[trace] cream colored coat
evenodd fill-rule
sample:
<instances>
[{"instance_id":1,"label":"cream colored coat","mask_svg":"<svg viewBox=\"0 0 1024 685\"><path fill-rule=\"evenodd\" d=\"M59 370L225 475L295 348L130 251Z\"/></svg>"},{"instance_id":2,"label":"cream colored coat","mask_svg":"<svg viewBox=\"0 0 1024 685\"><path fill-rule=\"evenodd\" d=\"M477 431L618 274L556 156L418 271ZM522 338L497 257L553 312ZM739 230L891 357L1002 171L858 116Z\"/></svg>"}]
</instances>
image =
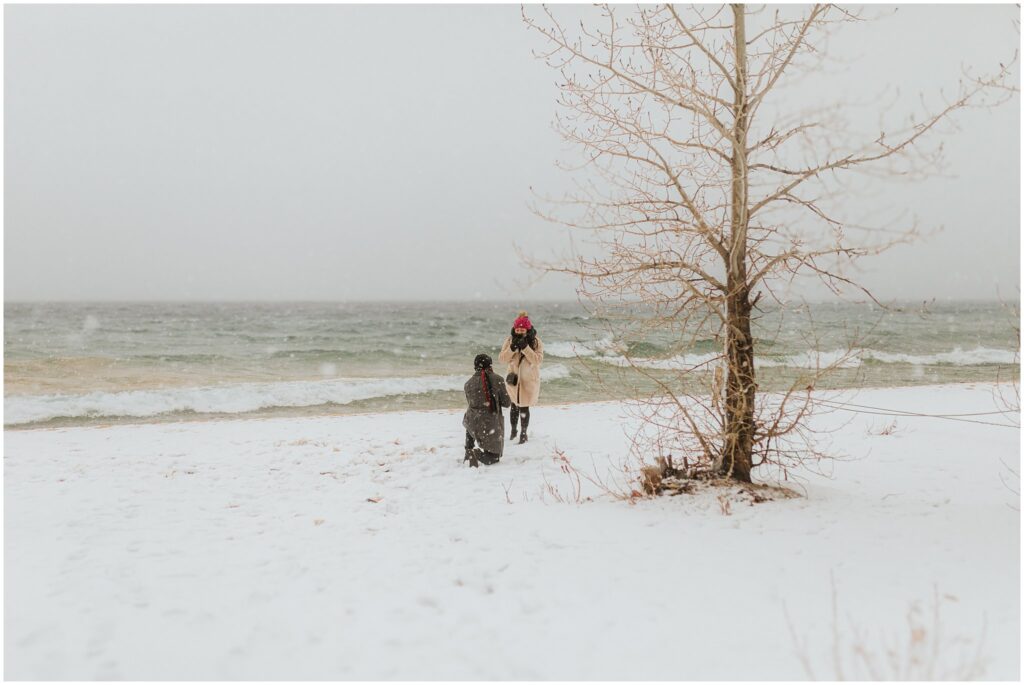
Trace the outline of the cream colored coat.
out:
<instances>
[{"instance_id":1,"label":"cream colored coat","mask_svg":"<svg viewBox=\"0 0 1024 685\"><path fill-rule=\"evenodd\" d=\"M543 360L543 345L538 335L536 339L537 346L535 351L528 346L522 350L513 352L511 348L512 336L507 336L503 344L499 356L499 360L508 364L507 371L516 373L520 379L517 385L508 385L507 390L514 405L521 407L529 407L537 404L540 390L540 367Z\"/></svg>"}]
</instances>

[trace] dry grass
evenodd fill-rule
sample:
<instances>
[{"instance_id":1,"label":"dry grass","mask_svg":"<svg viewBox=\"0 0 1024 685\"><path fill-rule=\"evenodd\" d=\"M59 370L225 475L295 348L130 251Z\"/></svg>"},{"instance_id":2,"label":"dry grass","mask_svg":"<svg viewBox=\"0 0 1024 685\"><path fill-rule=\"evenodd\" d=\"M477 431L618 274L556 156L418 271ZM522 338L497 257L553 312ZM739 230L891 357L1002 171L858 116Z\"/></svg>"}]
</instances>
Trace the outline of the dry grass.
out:
<instances>
[{"instance_id":1,"label":"dry grass","mask_svg":"<svg viewBox=\"0 0 1024 685\"><path fill-rule=\"evenodd\" d=\"M884 425L877 429L872 428L868 430L868 435L879 436L886 436L893 435L898 429L898 424L896 419L891 422Z\"/></svg>"},{"instance_id":2,"label":"dry grass","mask_svg":"<svg viewBox=\"0 0 1024 685\"><path fill-rule=\"evenodd\" d=\"M675 466L672 457L658 457L655 465L645 466L640 469L638 479L644 494L648 496L691 494L709 491L718 491L717 497L725 514L731 513L731 505L721 504L725 502L739 502L751 505L770 501L800 497L798 493L788 488L776 485L748 483L739 483L703 466L692 467L685 461L682 467Z\"/></svg>"},{"instance_id":3,"label":"dry grass","mask_svg":"<svg viewBox=\"0 0 1024 685\"><path fill-rule=\"evenodd\" d=\"M712 470L701 466L691 466L685 459L683 467L676 467L671 457L657 458L655 465L630 466L627 462L609 476L601 476L594 467L589 471L579 469L564 451L556 450L552 458L562 477L556 484L546 477L539 493L542 501L552 500L559 503L580 504L591 501L592 497L585 493L589 486L601 494L620 501L634 503L639 500L663 496L692 495L709 493L717 499L723 515L731 515L734 505L741 504L751 506L766 502L796 498L802 496L793 490L779 485L747 483L739 483ZM506 487L506 499L510 501L509 493Z\"/></svg>"},{"instance_id":4,"label":"dry grass","mask_svg":"<svg viewBox=\"0 0 1024 685\"><path fill-rule=\"evenodd\" d=\"M987 661L984 657L985 627L983 623L976 638L962 634L947 637L942 617L942 606L959 600L953 595L941 594L935 587L931 598L926 604L919 601L910 602L906 614L905 630L893 635L885 636L871 635L851 617L847 618L846 632L840 626L838 592L832 579L832 600L831 643L828 647L831 673L823 673L814 666L824 661L813 656L826 650L824 645L812 647L807 637L798 635L787 612L786 616L796 655L809 679L844 680L949 680L960 681L981 679L984 675Z\"/></svg>"}]
</instances>

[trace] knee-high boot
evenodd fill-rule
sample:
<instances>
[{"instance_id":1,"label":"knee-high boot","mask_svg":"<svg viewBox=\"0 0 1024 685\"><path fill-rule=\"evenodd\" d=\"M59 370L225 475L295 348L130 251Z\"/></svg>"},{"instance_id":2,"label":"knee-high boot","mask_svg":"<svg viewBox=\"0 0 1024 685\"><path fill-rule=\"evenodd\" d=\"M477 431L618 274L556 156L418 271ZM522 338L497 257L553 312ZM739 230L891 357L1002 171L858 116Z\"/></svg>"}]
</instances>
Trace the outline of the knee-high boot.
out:
<instances>
[{"instance_id":1,"label":"knee-high boot","mask_svg":"<svg viewBox=\"0 0 1024 685\"><path fill-rule=\"evenodd\" d=\"M527 430L530 420L530 407L524 407L520 410L522 417L522 428L519 442L520 444L525 443L528 439Z\"/></svg>"},{"instance_id":2,"label":"knee-high boot","mask_svg":"<svg viewBox=\"0 0 1024 685\"><path fill-rule=\"evenodd\" d=\"M517 425L519 420L520 408L513 403L510 408L509 416L510 414L511 429L510 440L514 440L517 436Z\"/></svg>"}]
</instances>

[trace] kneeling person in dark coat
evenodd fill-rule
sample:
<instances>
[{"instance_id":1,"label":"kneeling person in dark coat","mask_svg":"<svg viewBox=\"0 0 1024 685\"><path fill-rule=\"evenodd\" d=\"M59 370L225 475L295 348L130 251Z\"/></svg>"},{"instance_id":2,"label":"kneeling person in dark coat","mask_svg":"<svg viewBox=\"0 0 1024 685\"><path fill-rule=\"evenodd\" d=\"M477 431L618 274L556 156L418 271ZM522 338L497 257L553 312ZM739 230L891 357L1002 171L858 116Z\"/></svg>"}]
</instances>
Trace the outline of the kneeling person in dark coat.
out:
<instances>
[{"instance_id":1,"label":"kneeling person in dark coat","mask_svg":"<svg viewBox=\"0 0 1024 685\"><path fill-rule=\"evenodd\" d=\"M478 461L488 465L496 463L501 458L504 442L504 424L501 408L510 406L511 402L504 379L493 372L491 358L485 354L478 354L474 361L475 375L467 381L464 387L468 405L463 421L466 432L466 451L465 460L470 461L470 466L478 466Z\"/></svg>"}]
</instances>

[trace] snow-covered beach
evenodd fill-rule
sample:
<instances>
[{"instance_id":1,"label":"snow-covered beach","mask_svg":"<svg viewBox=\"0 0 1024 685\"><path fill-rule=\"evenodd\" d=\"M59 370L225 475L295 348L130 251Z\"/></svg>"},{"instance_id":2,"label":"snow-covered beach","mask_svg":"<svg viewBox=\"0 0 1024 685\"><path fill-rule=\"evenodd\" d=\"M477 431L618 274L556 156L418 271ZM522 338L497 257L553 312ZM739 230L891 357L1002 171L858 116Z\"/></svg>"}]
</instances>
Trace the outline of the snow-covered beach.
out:
<instances>
[{"instance_id":1,"label":"snow-covered beach","mask_svg":"<svg viewBox=\"0 0 1024 685\"><path fill-rule=\"evenodd\" d=\"M14 681L516 681L1019 680L1021 676L1020 196L1020 5L882 7L703 5L160 4L142 6L13 3L5 8L4 299L4 678Z\"/></svg>"},{"instance_id":2,"label":"snow-covered beach","mask_svg":"<svg viewBox=\"0 0 1024 685\"><path fill-rule=\"evenodd\" d=\"M910 675L1019 678L1020 611L1019 429L991 425L1020 417L981 415L969 421L856 414L840 411L815 419L844 459L830 463L831 478L804 473L799 498L753 504L736 492L723 504L714 492L621 502L582 480L579 498L554 455L560 449L581 472L611 478L627 453L629 418L619 402L538 407L527 445L509 445L500 465L470 469L462 465L461 411L443 411L5 431L5 674L6 679L771 679L815 677L873 677L855 654L860 647L884 677L899 677L886 652L895 649L897 669L908 665L910 649L930 655ZM991 383L846 391L843 398L859 405L930 414L962 414L997 411Z\"/></svg>"}]
</instances>

